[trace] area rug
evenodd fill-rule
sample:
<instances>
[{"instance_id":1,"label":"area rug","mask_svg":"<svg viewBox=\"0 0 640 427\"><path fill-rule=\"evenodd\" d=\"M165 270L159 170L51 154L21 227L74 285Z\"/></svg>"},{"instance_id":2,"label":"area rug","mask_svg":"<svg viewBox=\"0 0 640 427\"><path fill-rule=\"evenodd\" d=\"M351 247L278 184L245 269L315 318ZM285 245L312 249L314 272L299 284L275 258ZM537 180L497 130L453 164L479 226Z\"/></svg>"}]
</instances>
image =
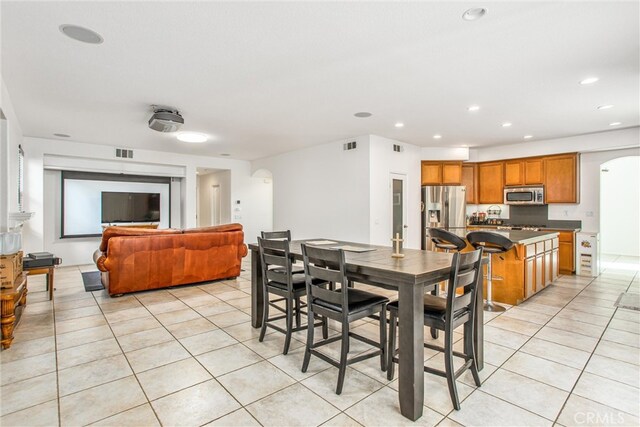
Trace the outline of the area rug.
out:
<instances>
[{"instance_id":1,"label":"area rug","mask_svg":"<svg viewBox=\"0 0 640 427\"><path fill-rule=\"evenodd\" d=\"M82 273L82 277L85 289L85 291L90 292L96 291L104 289L104 287L101 281L101 271L93 271L91 272L86 272Z\"/></svg>"},{"instance_id":2,"label":"area rug","mask_svg":"<svg viewBox=\"0 0 640 427\"><path fill-rule=\"evenodd\" d=\"M621 293L618 299L614 305L617 307L631 310L640 311L640 294L630 293Z\"/></svg>"}]
</instances>

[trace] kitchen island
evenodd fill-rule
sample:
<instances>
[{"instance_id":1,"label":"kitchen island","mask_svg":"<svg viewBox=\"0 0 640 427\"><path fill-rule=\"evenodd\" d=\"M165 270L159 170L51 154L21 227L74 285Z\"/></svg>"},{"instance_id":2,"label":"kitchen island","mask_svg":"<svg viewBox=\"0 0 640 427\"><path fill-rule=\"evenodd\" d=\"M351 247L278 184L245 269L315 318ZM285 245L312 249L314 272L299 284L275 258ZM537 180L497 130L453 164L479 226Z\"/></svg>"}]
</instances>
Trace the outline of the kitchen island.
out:
<instances>
[{"instance_id":1,"label":"kitchen island","mask_svg":"<svg viewBox=\"0 0 640 427\"><path fill-rule=\"evenodd\" d=\"M506 253L492 255L492 271L494 279L492 285L492 299L497 302L516 305L539 292L558 278L559 272L559 233L554 231L499 230L478 228L475 227L471 230L449 230L463 238L471 231L484 231L499 234L514 242L514 247ZM474 250L469 243L465 251ZM486 296L486 278L484 279L484 290ZM495 280L498 275L503 280Z\"/></svg>"}]
</instances>

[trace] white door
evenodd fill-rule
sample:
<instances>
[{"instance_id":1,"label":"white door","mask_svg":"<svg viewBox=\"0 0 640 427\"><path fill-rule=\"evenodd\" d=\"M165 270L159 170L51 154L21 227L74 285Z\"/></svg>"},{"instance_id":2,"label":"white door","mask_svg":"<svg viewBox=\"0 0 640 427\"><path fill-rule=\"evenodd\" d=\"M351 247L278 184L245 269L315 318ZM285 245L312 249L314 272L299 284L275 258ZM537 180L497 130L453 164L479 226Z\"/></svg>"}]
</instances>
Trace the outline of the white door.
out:
<instances>
[{"instance_id":1,"label":"white door","mask_svg":"<svg viewBox=\"0 0 640 427\"><path fill-rule=\"evenodd\" d=\"M391 173L390 178L391 208L392 212L392 235L394 239L397 233L403 239L405 239L407 235L407 208L406 175Z\"/></svg>"},{"instance_id":2,"label":"white door","mask_svg":"<svg viewBox=\"0 0 640 427\"><path fill-rule=\"evenodd\" d=\"M211 225L219 225L221 222L221 210L220 189L220 185L212 185L211 190L211 198L210 196L211 204Z\"/></svg>"}]
</instances>

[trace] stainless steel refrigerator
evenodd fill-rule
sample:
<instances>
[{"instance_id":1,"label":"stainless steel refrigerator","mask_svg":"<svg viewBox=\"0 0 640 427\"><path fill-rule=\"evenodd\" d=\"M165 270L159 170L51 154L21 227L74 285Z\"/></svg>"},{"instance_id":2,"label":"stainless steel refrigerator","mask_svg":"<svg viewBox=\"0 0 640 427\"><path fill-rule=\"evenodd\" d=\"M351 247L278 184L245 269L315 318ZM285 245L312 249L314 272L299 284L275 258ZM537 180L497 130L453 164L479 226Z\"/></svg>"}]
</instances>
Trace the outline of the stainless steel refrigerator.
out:
<instances>
[{"instance_id":1,"label":"stainless steel refrigerator","mask_svg":"<svg viewBox=\"0 0 640 427\"><path fill-rule=\"evenodd\" d=\"M422 228L422 249L431 250L433 249L431 241L428 238L427 232L428 228L436 228L453 229L457 228L464 229L466 225L466 199L465 186L422 186Z\"/></svg>"}]
</instances>

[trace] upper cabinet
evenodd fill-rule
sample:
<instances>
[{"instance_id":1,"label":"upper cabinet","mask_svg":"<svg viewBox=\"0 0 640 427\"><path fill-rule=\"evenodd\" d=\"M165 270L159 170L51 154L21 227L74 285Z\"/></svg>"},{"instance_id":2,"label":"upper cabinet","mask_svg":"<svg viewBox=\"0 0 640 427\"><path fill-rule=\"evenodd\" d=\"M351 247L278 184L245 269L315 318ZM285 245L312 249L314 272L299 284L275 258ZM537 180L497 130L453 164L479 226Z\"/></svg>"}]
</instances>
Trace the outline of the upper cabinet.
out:
<instances>
[{"instance_id":1,"label":"upper cabinet","mask_svg":"<svg viewBox=\"0 0 640 427\"><path fill-rule=\"evenodd\" d=\"M530 159L526 159L523 161L524 165L524 184L529 185L544 184L544 162L542 158L532 158Z\"/></svg>"},{"instance_id":2,"label":"upper cabinet","mask_svg":"<svg viewBox=\"0 0 640 427\"><path fill-rule=\"evenodd\" d=\"M504 162L489 162L478 164L478 181L479 185L478 196L478 203L483 204L498 204L503 203Z\"/></svg>"},{"instance_id":3,"label":"upper cabinet","mask_svg":"<svg viewBox=\"0 0 640 427\"><path fill-rule=\"evenodd\" d=\"M544 175L545 195L546 203L579 203L578 183L579 175L579 155L575 153L563 155L544 157Z\"/></svg>"},{"instance_id":4,"label":"upper cabinet","mask_svg":"<svg viewBox=\"0 0 640 427\"><path fill-rule=\"evenodd\" d=\"M460 185L462 182L462 162L457 161L449 162L442 162L424 161L421 163L422 177L422 185Z\"/></svg>"},{"instance_id":5,"label":"upper cabinet","mask_svg":"<svg viewBox=\"0 0 640 427\"><path fill-rule=\"evenodd\" d=\"M520 160L508 160L504 162L504 185L508 186L517 185L523 185L525 173L524 172L524 161Z\"/></svg>"},{"instance_id":6,"label":"upper cabinet","mask_svg":"<svg viewBox=\"0 0 640 427\"><path fill-rule=\"evenodd\" d=\"M477 195L478 191L477 180L477 164L462 164L462 183L466 188L466 202L470 204L476 204L478 199Z\"/></svg>"}]
</instances>

